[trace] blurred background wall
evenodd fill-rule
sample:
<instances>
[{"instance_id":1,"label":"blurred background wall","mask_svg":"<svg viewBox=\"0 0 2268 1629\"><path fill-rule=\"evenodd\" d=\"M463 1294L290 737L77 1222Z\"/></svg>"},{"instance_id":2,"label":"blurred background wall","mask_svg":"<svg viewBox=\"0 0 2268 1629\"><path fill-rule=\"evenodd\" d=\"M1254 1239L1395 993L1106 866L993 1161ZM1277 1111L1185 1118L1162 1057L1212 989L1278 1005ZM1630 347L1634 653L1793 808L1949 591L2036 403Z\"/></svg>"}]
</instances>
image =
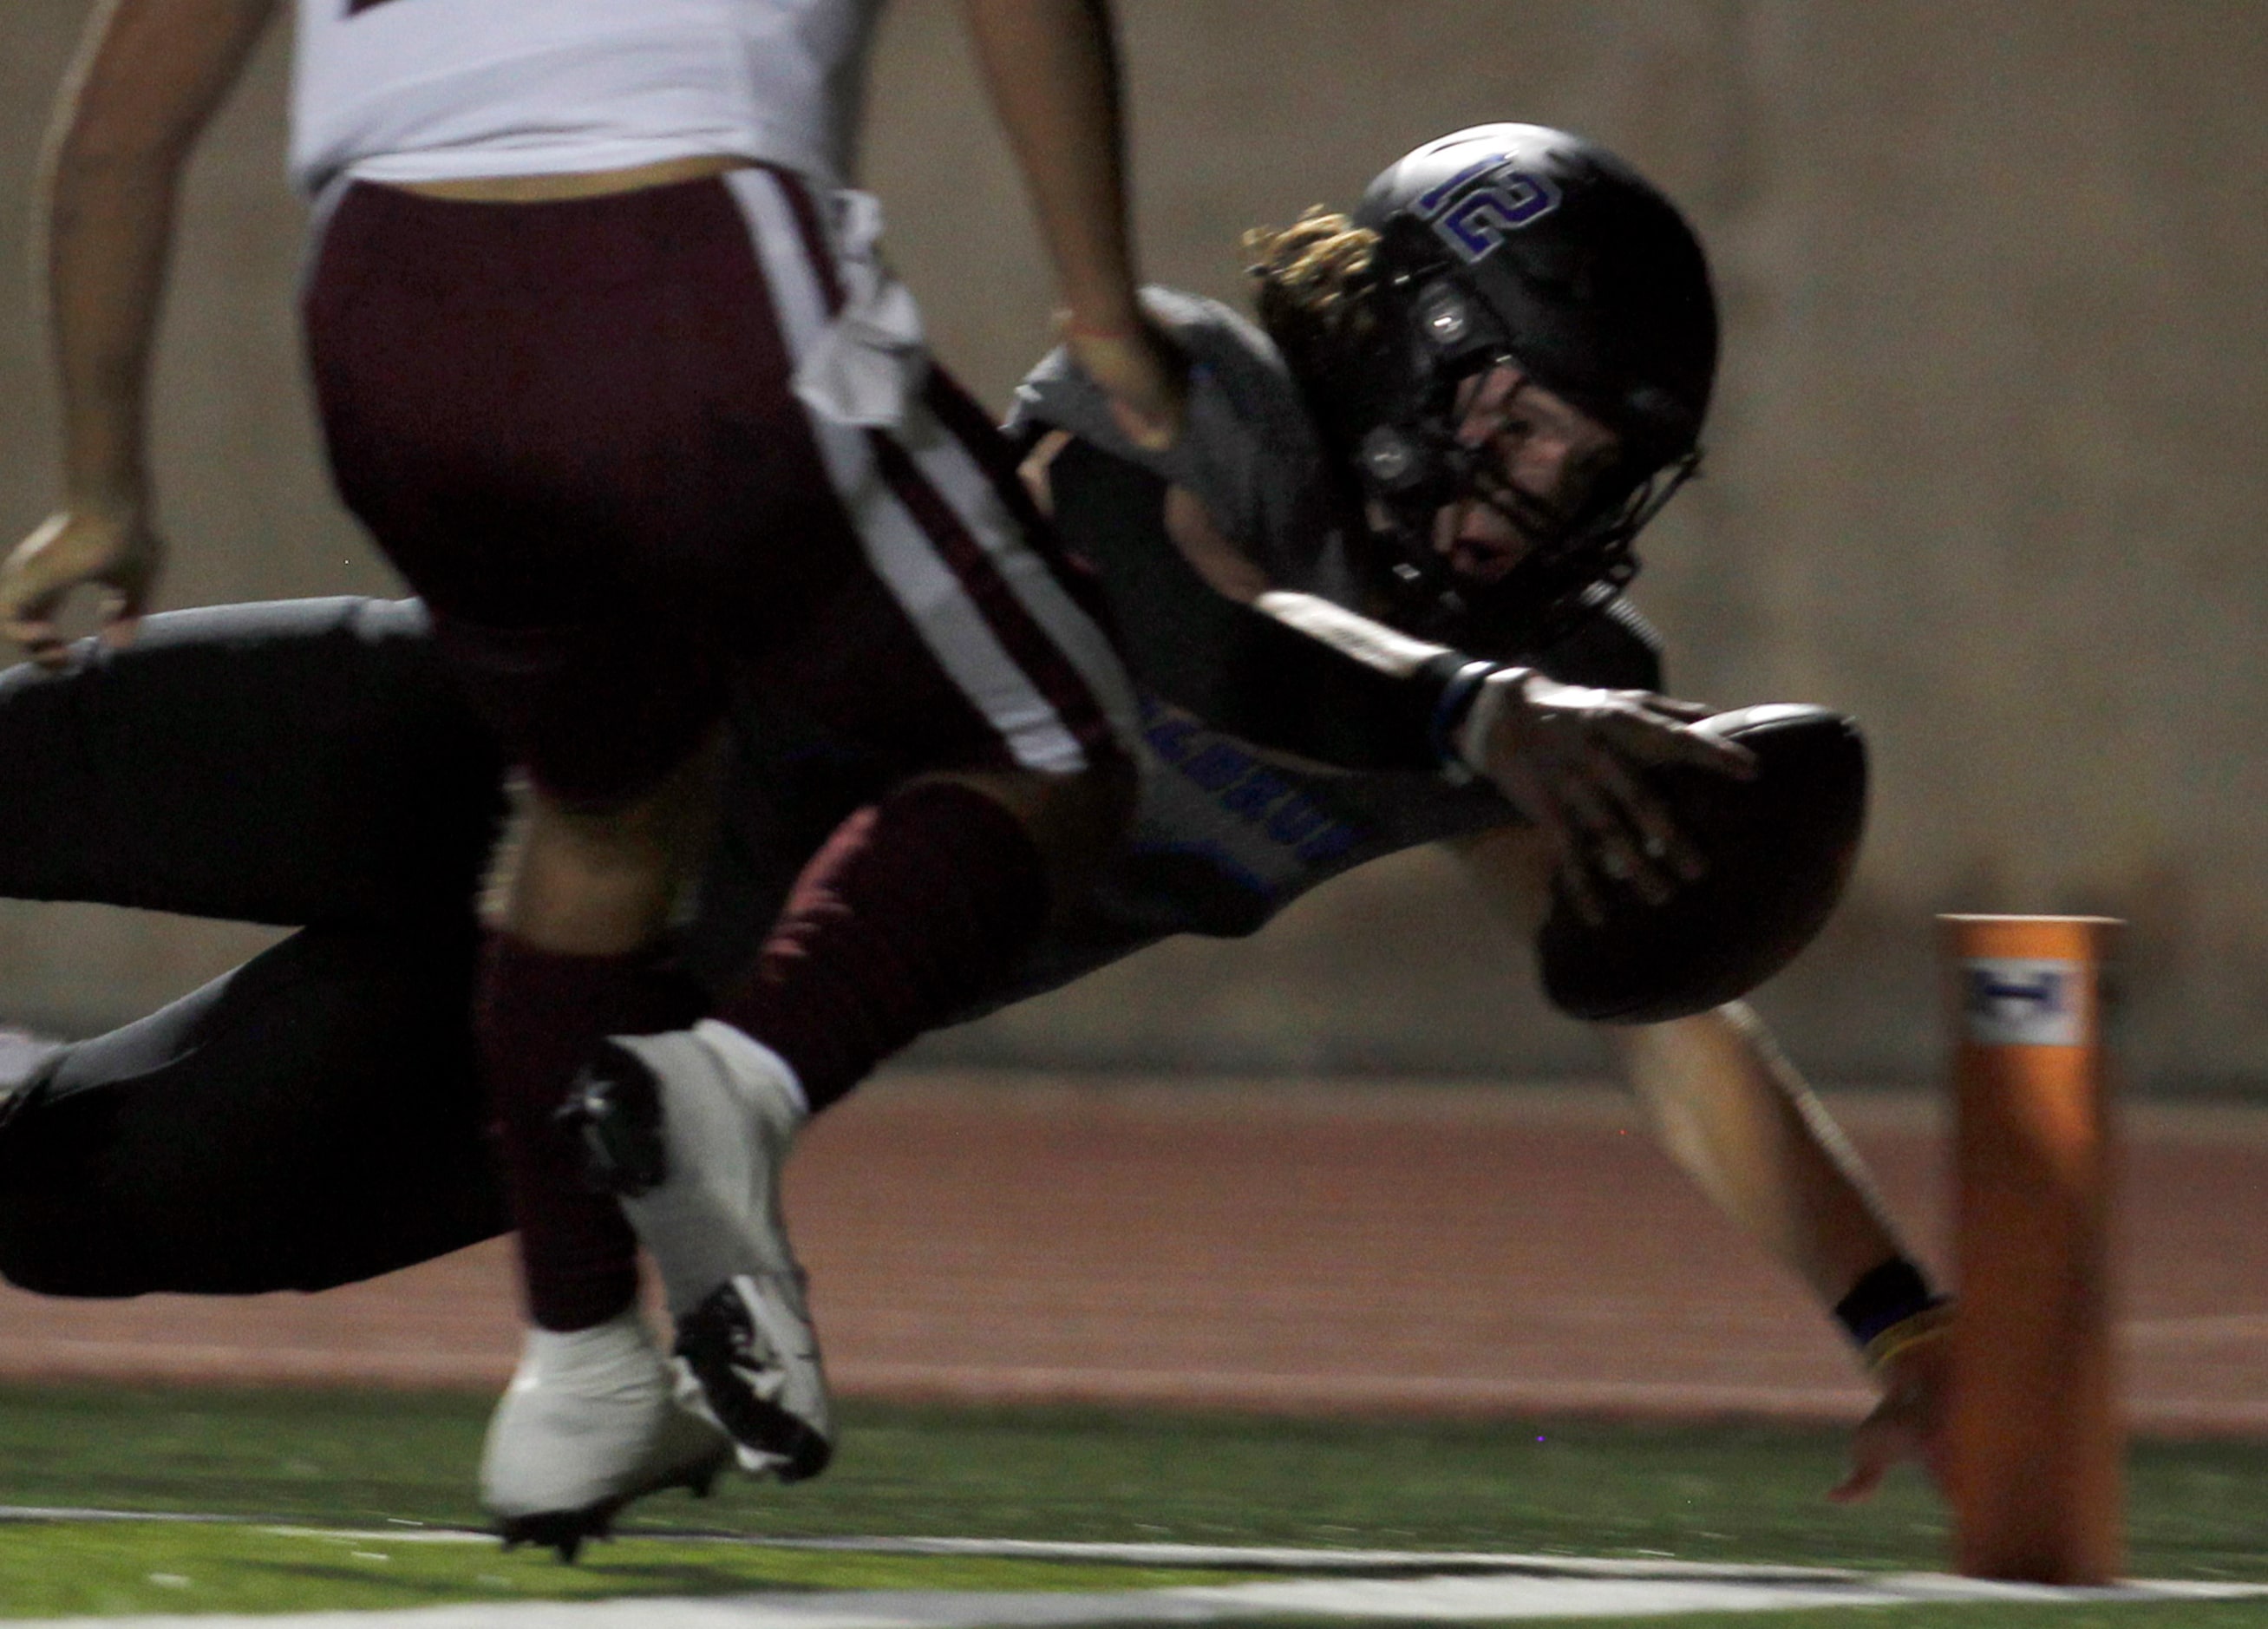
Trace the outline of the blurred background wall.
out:
<instances>
[{"instance_id":1,"label":"blurred background wall","mask_svg":"<svg viewBox=\"0 0 2268 1629\"><path fill-rule=\"evenodd\" d=\"M1137 136L1142 242L1152 277L1234 299L1241 228L1355 196L1369 173L1416 142L1469 122L1513 117L1574 127L1621 150L1686 205L1714 253L1728 333L1707 476L1653 530L1636 598L1668 634L1674 688L1725 703L1798 697L1851 709L1871 730L1879 790L1861 881L1822 943L1759 999L1805 1066L1835 1081L1923 1080L1938 1053L1929 920L1937 910L2102 910L2130 918L2125 1051L2138 1083L2176 1089L2268 1088L2268 646L2257 626L2268 580L2268 7L2240 0L1122 0ZM928 1057L1034 1063L1563 1077L1596 1068L1593 1041L1535 1003L1520 947L1478 918L1442 861L1419 854L1334 884L1251 942L1167 945L1074 990L926 1043ZM166 513L180 554L165 603L393 589L384 564L328 498L311 436L290 310L301 217L281 181L284 41L276 39L207 143L195 174L162 363L158 435ZM973 81L954 5L908 0L895 8L875 68L864 180L888 205L895 257L923 299L939 351L996 406L1044 340L1048 286L1012 173ZM254 932L77 907L0 905L0 1020L85 1030L134 1014L263 942ZM0 8L0 267L26 265L33 171L47 103L88 8L85 0L8 0ZM13 538L43 513L53 478L53 416L27 284L9 271L0 307L0 531ZM0 763L0 795L38 764Z\"/></svg>"}]
</instances>

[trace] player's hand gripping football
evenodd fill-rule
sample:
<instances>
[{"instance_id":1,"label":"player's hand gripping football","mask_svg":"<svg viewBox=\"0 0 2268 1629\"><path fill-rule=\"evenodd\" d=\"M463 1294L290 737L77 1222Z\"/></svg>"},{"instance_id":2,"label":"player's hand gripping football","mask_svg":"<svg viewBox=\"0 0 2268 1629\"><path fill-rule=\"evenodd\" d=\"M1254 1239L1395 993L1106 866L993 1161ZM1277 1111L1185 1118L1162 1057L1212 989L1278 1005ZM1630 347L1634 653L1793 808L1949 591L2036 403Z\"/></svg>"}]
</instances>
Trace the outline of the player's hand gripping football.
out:
<instances>
[{"instance_id":1,"label":"player's hand gripping football","mask_svg":"<svg viewBox=\"0 0 2268 1629\"><path fill-rule=\"evenodd\" d=\"M1124 325L1088 326L1067 311L1057 316L1057 327L1074 361L1109 396L1113 416L1121 430L1136 446L1155 453L1171 446L1179 435L1186 403L1188 361L1170 338L1145 316Z\"/></svg>"},{"instance_id":2,"label":"player's hand gripping football","mask_svg":"<svg viewBox=\"0 0 2268 1629\"><path fill-rule=\"evenodd\" d=\"M1919 1464L1941 1493L1951 1493L1951 1475L1948 1419L1951 1395L1951 1342L1938 1338L1918 1342L1899 1350L1884 1361L1877 1377L1882 1389L1879 1402L1854 1430L1849 1446L1849 1471L1844 1480L1828 1493L1829 1500L1847 1505L1869 1499L1890 1467L1908 1460Z\"/></svg>"},{"instance_id":3,"label":"player's hand gripping football","mask_svg":"<svg viewBox=\"0 0 2268 1629\"><path fill-rule=\"evenodd\" d=\"M0 562L0 630L42 667L57 667L66 660L67 642L58 629L58 615L75 589L95 586L104 592L99 611L102 640L114 647L130 640L146 608L164 558L164 545L140 509L80 506L54 513Z\"/></svg>"},{"instance_id":4,"label":"player's hand gripping football","mask_svg":"<svg viewBox=\"0 0 2268 1629\"><path fill-rule=\"evenodd\" d=\"M1754 756L1739 746L1699 733L1690 726L1713 711L1705 705L1636 690L1609 690L1560 683L1532 670L1515 668L1490 675L1459 733L1460 752L1536 826L1552 852L1557 873L1577 911L1594 925L1604 920L1608 888L1624 888L1647 903L1662 903L1680 883L1700 876L1705 863L1640 771L1650 766L1683 763L1746 779L1756 772Z\"/></svg>"}]
</instances>

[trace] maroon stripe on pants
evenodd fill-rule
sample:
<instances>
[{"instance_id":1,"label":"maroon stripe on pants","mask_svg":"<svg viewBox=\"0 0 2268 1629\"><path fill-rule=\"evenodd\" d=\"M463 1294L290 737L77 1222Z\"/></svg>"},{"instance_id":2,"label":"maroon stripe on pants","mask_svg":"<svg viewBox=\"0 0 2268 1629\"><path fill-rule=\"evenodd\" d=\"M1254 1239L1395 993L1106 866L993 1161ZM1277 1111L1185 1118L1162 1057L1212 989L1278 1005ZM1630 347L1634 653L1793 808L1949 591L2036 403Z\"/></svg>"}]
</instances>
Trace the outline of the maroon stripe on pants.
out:
<instances>
[{"instance_id":1,"label":"maroon stripe on pants","mask_svg":"<svg viewBox=\"0 0 2268 1629\"><path fill-rule=\"evenodd\" d=\"M1089 754L1115 755L1116 734L1082 674L1030 615L956 512L926 479L903 448L881 431L868 435L880 475L938 550L1012 660L1057 714L1065 728Z\"/></svg>"},{"instance_id":2,"label":"maroon stripe on pants","mask_svg":"<svg viewBox=\"0 0 2268 1629\"><path fill-rule=\"evenodd\" d=\"M1120 749L1108 718L1085 677L1027 608L959 515L902 446L883 431L869 431L868 440L880 474L930 541L1010 658L1084 750L1099 756L1116 756ZM790 172L775 171L831 316L839 312L844 297L816 205L802 180ZM1009 452L1004 438L969 402L964 409L939 414L940 425L996 487L995 471ZM967 402L959 387L933 366L923 397L932 410L954 399ZM1042 531L1022 540L1035 551ZM979 449L996 445L998 453L989 460Z\"/></svg>"},{"instance_id":3,"label":"maroon stripe on pants","mask_svg":"<svg viewBox=\"0 0 2268 1629\"><path fill-rule=\"evenodd\" d=\"M777 181L788 203L806 252L806 257L818 280L829 317L837 314L843 302L843 290L834 263L831 242L820 218L818 205L800 176L784 168L768 170Z\"/></svg>"},{"instance_id":4,"label":"maroon stripe on pants","mask_svg":"<svg viewBox=\"0 0 2268 1629\"><path fill-rule=\"evenodd\" d=\"M1106 599L1093 568L1070 553L1053 522L1039 510L1020 472L1018 452L955 378L942 370L932 367L924 387L924 400L943 427L958 440L978 466L1033 551L1047 564L1052 577L1078 606L1109 636L1115 649L1118 644Z\"/></svg>"}]
</instances>

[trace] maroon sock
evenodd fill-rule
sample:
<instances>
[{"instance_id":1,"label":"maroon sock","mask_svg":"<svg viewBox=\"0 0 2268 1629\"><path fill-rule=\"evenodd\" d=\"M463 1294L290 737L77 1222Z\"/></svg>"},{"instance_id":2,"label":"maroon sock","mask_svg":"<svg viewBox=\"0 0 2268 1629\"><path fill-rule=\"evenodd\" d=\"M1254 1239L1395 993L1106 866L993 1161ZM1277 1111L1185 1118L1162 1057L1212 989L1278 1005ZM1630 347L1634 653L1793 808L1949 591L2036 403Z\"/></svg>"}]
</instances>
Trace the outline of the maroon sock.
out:
<instances>
[{"instance_id":1,"label":"maroon sock","mask_svg":"<svg viewBox=\"0 0 2268 1629\"><path fill-rule=\"evenodd\" d=\"M568 955L540 950L502 932L488 935L475 1009L475 1021L518 1238L528 1316L541 1328L575 1330L606 1322L632 1303L637 1289L636 1241L613 1197L593 1191L584 1178L578 1145L552 1118L582 1064L603 1036L684 1028L700 1015L704 1002L696 986L652 951L614 956Z\"/></svg>"},{"instance_id":2,"label":"maroon sock","mask_svg":"<svg viewBox=\"0 0 2268 1629\"><path fill-rule=\"evenodd\" d=\"M1044 925L1049 891L1042 857L1020 822L989 797L954 783L928 782L906 789L850 817L804 869L754 969L716 1014L779 1053L796 1072L814 1113L847 1095L883 1058L992 992Z\"/></svg>"}]
</instances>

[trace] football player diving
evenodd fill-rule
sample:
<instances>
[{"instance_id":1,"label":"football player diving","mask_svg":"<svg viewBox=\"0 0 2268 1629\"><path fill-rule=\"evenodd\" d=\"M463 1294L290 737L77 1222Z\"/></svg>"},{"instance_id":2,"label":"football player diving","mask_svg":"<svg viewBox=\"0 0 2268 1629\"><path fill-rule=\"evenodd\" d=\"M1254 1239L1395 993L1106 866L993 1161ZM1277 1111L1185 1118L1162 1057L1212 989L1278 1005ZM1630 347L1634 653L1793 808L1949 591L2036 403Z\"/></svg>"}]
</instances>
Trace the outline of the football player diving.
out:
<instances>
[{"instance_id":1,"label":"football player diving","mask_svg":"<svg viewBox=\"0 0 2268 1629\"><path fill-rule=\"evenodd\" d=\"M1095 571L1143 689L1143 787L1131 830L1036 950L975 1013L1049 990L1170 934L1247 935L1321 882L1373 859L1430 841L1454 851L1478 896L1520 925L1638 922L1731 857L1705 853L1643 783L1611 807L1558 801L1519 779L1560 753L1599 754L1600 713L1697 718L1708 710L1662 700L1659 640L1622 601L1637 534L1694 470L1718 353L1714 304L1702 248L1675 206L1612 154L1563 131L1498 124L1430 143L1382 173L1356 210L1249 235L1260 328L1212 301L1158 290L1145 298L1192 364L1184 433L1163 452L1130 439L1101 390L1058 352L1020 388L1011 426L1035 504ZM130 647L81 646L68 667L0 674L0 755L46 767L0 807L0 895L94 901L296 928L245 966L124 1029L39 1051L0 1092L0 1272L25 1289L69 1296L314 1291L401 1269L506 1227L467 1015L478 937L473 899L500 808L497 749L446 679L417 604L334 600L221 608L155 616ZM1683 1016L1602 1029L1672 1159L1833 1313L1881 1389L1837 1496L1860 1498L1902 1457L1941 1472L1947 1305L1905 1253L1863 1167L1709 956L1661 972L1642 1008ZM711 985L799 955L790 899L815 851L905 768L769 697L742 695L733 712L725 828L678 947L686 967ZM560 1545L563 1554L637 1493L712 1474L728 1448L674 1420L667 1448Z\"/></svg>"}]
</instances>

